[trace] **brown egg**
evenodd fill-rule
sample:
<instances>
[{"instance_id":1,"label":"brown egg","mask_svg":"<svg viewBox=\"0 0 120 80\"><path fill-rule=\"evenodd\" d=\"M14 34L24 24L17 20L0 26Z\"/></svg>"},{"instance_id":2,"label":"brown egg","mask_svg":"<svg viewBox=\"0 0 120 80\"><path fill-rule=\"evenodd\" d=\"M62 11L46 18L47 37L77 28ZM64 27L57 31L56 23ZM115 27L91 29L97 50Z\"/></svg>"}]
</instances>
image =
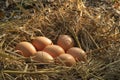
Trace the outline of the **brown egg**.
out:
<instances>
[{"instance_id":1,"label":"brown egg","mask_svg":"<svg viewBox=\"0 0 120 80\"><path fill-rule=\"evenodd\" d=\"M47 45L52 45L52 41L46 37L40 36L41 37L37 37L33 39L32 43L37 50L40 51L44 49Z\"/></svg>"},{"instance_id":2,"label":"brown egg","mask_svg":"<svg viewBox=\"0 0 120 80\"><path fill-rule=\"evenodd\" d=\"M54 58L60 55L61 54L65 53L63 49L64 48L59 47L61 46L55 45L49 45L47 46L42 50L48 53Z\"/></svg>"},{"instance_id":3,"label":"brown egg","mask_svg":"<svg viewBox=\"0 0 120 80\"><path fill-rule=\"evenodd\" d=\"M72 38L68 35L60 35L58 38L57 44L60 46L66 51L70 48L74 46L74 42Z\"/></svg>"},{"instance_id":4,"label":"brown egg","mask_svg":"<svg viewBox=\"0 0 120 80\"><path fill-rule=\"evenodd\" d=\"M17 44L15 49L19 51L17 52L26 57L29 57L35 54L36 53L36 49L35 48L31 43L27 42L19 42L21 43Z\"/></svg>"},{"instance_id":5,"label":"brown egg","mask_svg":"<svg viewBox=\"0 0 120 80\"><path fill-rule=\"evenodd\" d=\"M40 51L36 52L36 53L33 57L32 59L38 61L39 62L46 63L50 63L54 62L54 60L52 56L46 52L42 51Z\"/></svg>"},{"instance_id":6,"label":"brown egg","mask_svg":"<svg viewBox=\"0 0 120 80\"><path fill-rule=\"evenodd\" d=\"M80 48L76 47L73 47L71 48L66 52L71 55L78 61L82 61L86 62L86 58L87 56L85 52L85 51Z\"/></svg>"},{"instance_id":7,"label":"brown egg","mask_svg":"<svg viewBox=\"0 0 120 80\"><path fill-rule=\"evenodd\" d=\"M62 63L66 65L67 66L71 66L75 64L76 62L73 56L69 54L61 54L61 55L57 57L57 61L58 63Z\"/></svg>"}]
</instances>

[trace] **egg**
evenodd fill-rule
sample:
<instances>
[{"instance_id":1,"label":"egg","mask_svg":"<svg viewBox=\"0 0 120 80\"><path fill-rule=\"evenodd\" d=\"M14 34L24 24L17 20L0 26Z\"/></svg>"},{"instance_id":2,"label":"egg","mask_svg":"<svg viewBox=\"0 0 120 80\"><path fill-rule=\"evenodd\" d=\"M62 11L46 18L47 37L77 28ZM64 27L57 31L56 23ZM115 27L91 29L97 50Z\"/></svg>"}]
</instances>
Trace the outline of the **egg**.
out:
<instances>
[{"instance_id":1,"label":"egg","mask_svg":"<svg viewBox=\"0 0 120 80\"><path fill-rule=\"evenodd\" d=\"M67 53L71 55L78 61L82 61L86 62L86 59L87 55L83 49L77 47L73 47L69 49L68 49Z\"/></svg>"},{"instance_id":2,"label":"egg","mask_svg":"<svg viewBox=\"0 0 120 80\"><path fill-rule=\"evenodd\" d=\"M35 37L32 41L32 43L37 50L40 51L44 49L47 45L52 45L52 41L46 37L40 36L39 37Z\"/></svg>"},{"instance_id":3,"label":"egg","mask_svg":"<svg viewBox=\"0 0 120 80\"><path fill-rule=\"evenodd\" d=\"M58 45L60 46L66 51L70 48L74 46L74 42L72 38L68 35L61 35L58 37L57 44Z\"/></svg>"},{"instance_id":4,"label":"egg","mask_svg":"<svg viewBox=\"0 0 120 80\"><path fill-rule=\"evenodd\" d=\"M46 63L50 63L54 62L54 60L52 56L46 52L42 51L37 51L39 52L36 52L32 59L38 61L39 62Z\"/></svg>"},{"instance_id":5,"label":"egg","mask_svg":"<svg viewBox=\"0 0 120 80\"><path fill-rule=\"evenodd\" d=\"M21 42L17 44L15 49L19 52L18 53L26 57L29 57L35 54L36 52L36 50L34 46L29 42Z\"/></svg>"},{"instance_id":6,"label":"egg","mask_svg":"<svg viewBox=\"0 0 120 80\"><path fill-rule=\"evenodd\" d=\"M42 50L48 53L54 58L60 55L60 54L64 54L65 53L63 49L64 48L59 47L61 46L55 45L49 45L47 46Z\"/></svg>"},{"instance_id":7,"label":"egg","mask_svg":"<svg viewBox=\"0 0 120 80\"><path fill-rule=\"evenodd\" d=\"M75 64L76 62L73 56L69 54L60 54L62 55L58 56L56 60L58 60L56 62L65 64L67 66L71 66Z\"/></svg>"}]
</instances>

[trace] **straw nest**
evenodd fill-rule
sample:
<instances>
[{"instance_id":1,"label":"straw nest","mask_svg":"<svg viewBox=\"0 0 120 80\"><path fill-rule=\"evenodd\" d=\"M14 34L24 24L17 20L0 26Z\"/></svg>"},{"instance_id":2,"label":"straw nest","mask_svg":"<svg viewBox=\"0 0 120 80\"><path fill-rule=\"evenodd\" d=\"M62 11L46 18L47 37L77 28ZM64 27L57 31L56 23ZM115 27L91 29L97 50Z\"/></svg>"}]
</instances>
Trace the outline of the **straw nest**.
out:
<instances>
[{"instance_id":1,"label":"straw nest","mask_svg":"<svg viewBox=\"0 0 120 80\"><path fill-rule=\"evenodd\" d=\"M0 80L116 80L120 79L120 25L120 14L117 6L117 8L116 9L114 4L98 6L96 7L92 6L84 1L78 0L68 0L66 1L62 0L63 1L59 0L60 1L55 1L51 3L45 3L47 4L39 3L35 2L36 5L40 5L40 11L39 8L34 8L34 13L32 14L25 10L23 10L24 14L21 14L25 16L29 14L30 18L24 18L8 21L4 23L1 23L0 28L0 68L1 72L0 76ZM24 41L31 41L32 38L36 36L45 36L49 38L54 42L55 44L57 39L60 34L67 34L73 37L74 40L76 45L74 46L80 47L84 49L88 55L87 60L89 61L86 63L82 63L80 62L75 65L71 67L62 66L54 64L36 63L35 63L29 58L24 58L16 53L14 49L16 44L19 42Z\"/></svg>"}]
</instances>

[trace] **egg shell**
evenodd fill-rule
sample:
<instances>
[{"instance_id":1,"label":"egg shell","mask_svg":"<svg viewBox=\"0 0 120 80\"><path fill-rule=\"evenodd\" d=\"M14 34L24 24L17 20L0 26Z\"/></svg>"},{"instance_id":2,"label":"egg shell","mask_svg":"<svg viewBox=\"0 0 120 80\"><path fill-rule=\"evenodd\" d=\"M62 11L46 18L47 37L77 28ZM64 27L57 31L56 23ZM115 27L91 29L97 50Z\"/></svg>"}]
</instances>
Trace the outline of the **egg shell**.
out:
<instances>
[{"instance_id":1,"label":"egg shell","mask_svg":"<svg viewBox=\"0 0 120 80\"><path fill-rule=\"evenodd\" d=\"M29 57L35 54L36 52L36 50L34 46L29 42L21 42L17 44L15 49L19 51L17 52L25 57Z\"/></svg>"},{"instance_id":2,"label":"egg shell","mask_svg":"<svg viewBox=\"0 0 120 80\"><path fill-rule=\"evenodd\" d=\"M71 48L66 52L71 55L78 61L82 61L86 62L87 58L86 60L87 55L83 49L77 47L73 47Z\"/></svg>"},{"instance_id":3,"label":"egg shell","mask_svg":"<svg viewBox=\"0 0 120 80\"><path fill-rule=\"evenodd\" d=\"M32 41L32 43L37 50L38 51L39 51L43 50L46 46L51 45L53 44L51 40L49 38L41 36L37 37L35 37Z\"/></svg>"},{"instance_id":4,"label":"egg shell","mask_svg":"<svg viewBox=\"0 0 120 80\"><path fill-rule=\"evenodd\" d=\"M74 42L72 38L68 35L61 35L58 37L57 44L58 45L60 46L66 51L70 48L74 46Z\"/></svg>"},{"instance_id":5,"label":"egg shell","mask_svg":"<svg viewBox=\"0 0 120 80\"><path fill-rule=\"evenodd\" d=\"M36 52L36 53L33 57L32 59L38 61L38 62L47 63L53 63L54 61L53 57L49 54L47 52L41 51L40 51Z\"/></svg>"},{"instance_id":6,"label":"egg shell","mask_svg":"<svg viewBox=\"0 0 120 80\"><path fill-rule=\"evenodd\" d=\"M61 46L55 45L49 45L47 46L42 50L48 53L54 58L60 55L60 54L64 54L65 53L63 49L64 48L59 47Z\"/></svg>"},{"instance_id":7,"label":"egg shell","mask_svg":"<svg viewBox=\"0 0 120 80\"><path fill-rule=\"evenodd\" d=\"M62 63L66 65L67 66L71 66L75 64L76 62L76 61L72 55L68 54L61 54L61 55L56 58L56 59L58 63Z\"/></svg>"}]
</instances>

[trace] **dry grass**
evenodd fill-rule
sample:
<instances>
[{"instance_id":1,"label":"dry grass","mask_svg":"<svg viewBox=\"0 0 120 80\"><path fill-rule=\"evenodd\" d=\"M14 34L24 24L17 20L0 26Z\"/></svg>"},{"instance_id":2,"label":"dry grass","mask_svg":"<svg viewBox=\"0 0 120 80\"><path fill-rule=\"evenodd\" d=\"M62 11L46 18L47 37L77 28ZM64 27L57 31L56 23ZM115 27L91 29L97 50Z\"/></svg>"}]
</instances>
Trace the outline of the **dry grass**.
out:
<instances>
[{"instance_id":1,"label":"dry grass","mask_svg":"<svg viewBox=\"0 0 120 80\"><path fill-rule=\"evenodd\" d=\"M59 0L47 5L46 7L41 7L40 11L37 9L33 10L35 11L33 15L32 15L30 19L15 20L9 21L5 23L1 23L0 28L0 67L1 71L0 80L119 80L120 78L120 45L120 19L119 15L120 15L113 7L104 6L94 7L88 6L86 7L84 2L80 0L74 0L74 2L68 1L63 1L63 2ZM84 49L88 55L88 63L82 63L80 62L75 65L71 67L67 67L59 65L53 64L36 63L32 62L30 58L26 59L21 56L16 54L14 49L16 44L19 42L24 41L30 41L36 36L45 36L51 39L54 43L55 44L57 39L60 34L67 34L73 37L74 40L76 44L75 46L76 46L80 47Z\"/></svg>"}]
</instances>

